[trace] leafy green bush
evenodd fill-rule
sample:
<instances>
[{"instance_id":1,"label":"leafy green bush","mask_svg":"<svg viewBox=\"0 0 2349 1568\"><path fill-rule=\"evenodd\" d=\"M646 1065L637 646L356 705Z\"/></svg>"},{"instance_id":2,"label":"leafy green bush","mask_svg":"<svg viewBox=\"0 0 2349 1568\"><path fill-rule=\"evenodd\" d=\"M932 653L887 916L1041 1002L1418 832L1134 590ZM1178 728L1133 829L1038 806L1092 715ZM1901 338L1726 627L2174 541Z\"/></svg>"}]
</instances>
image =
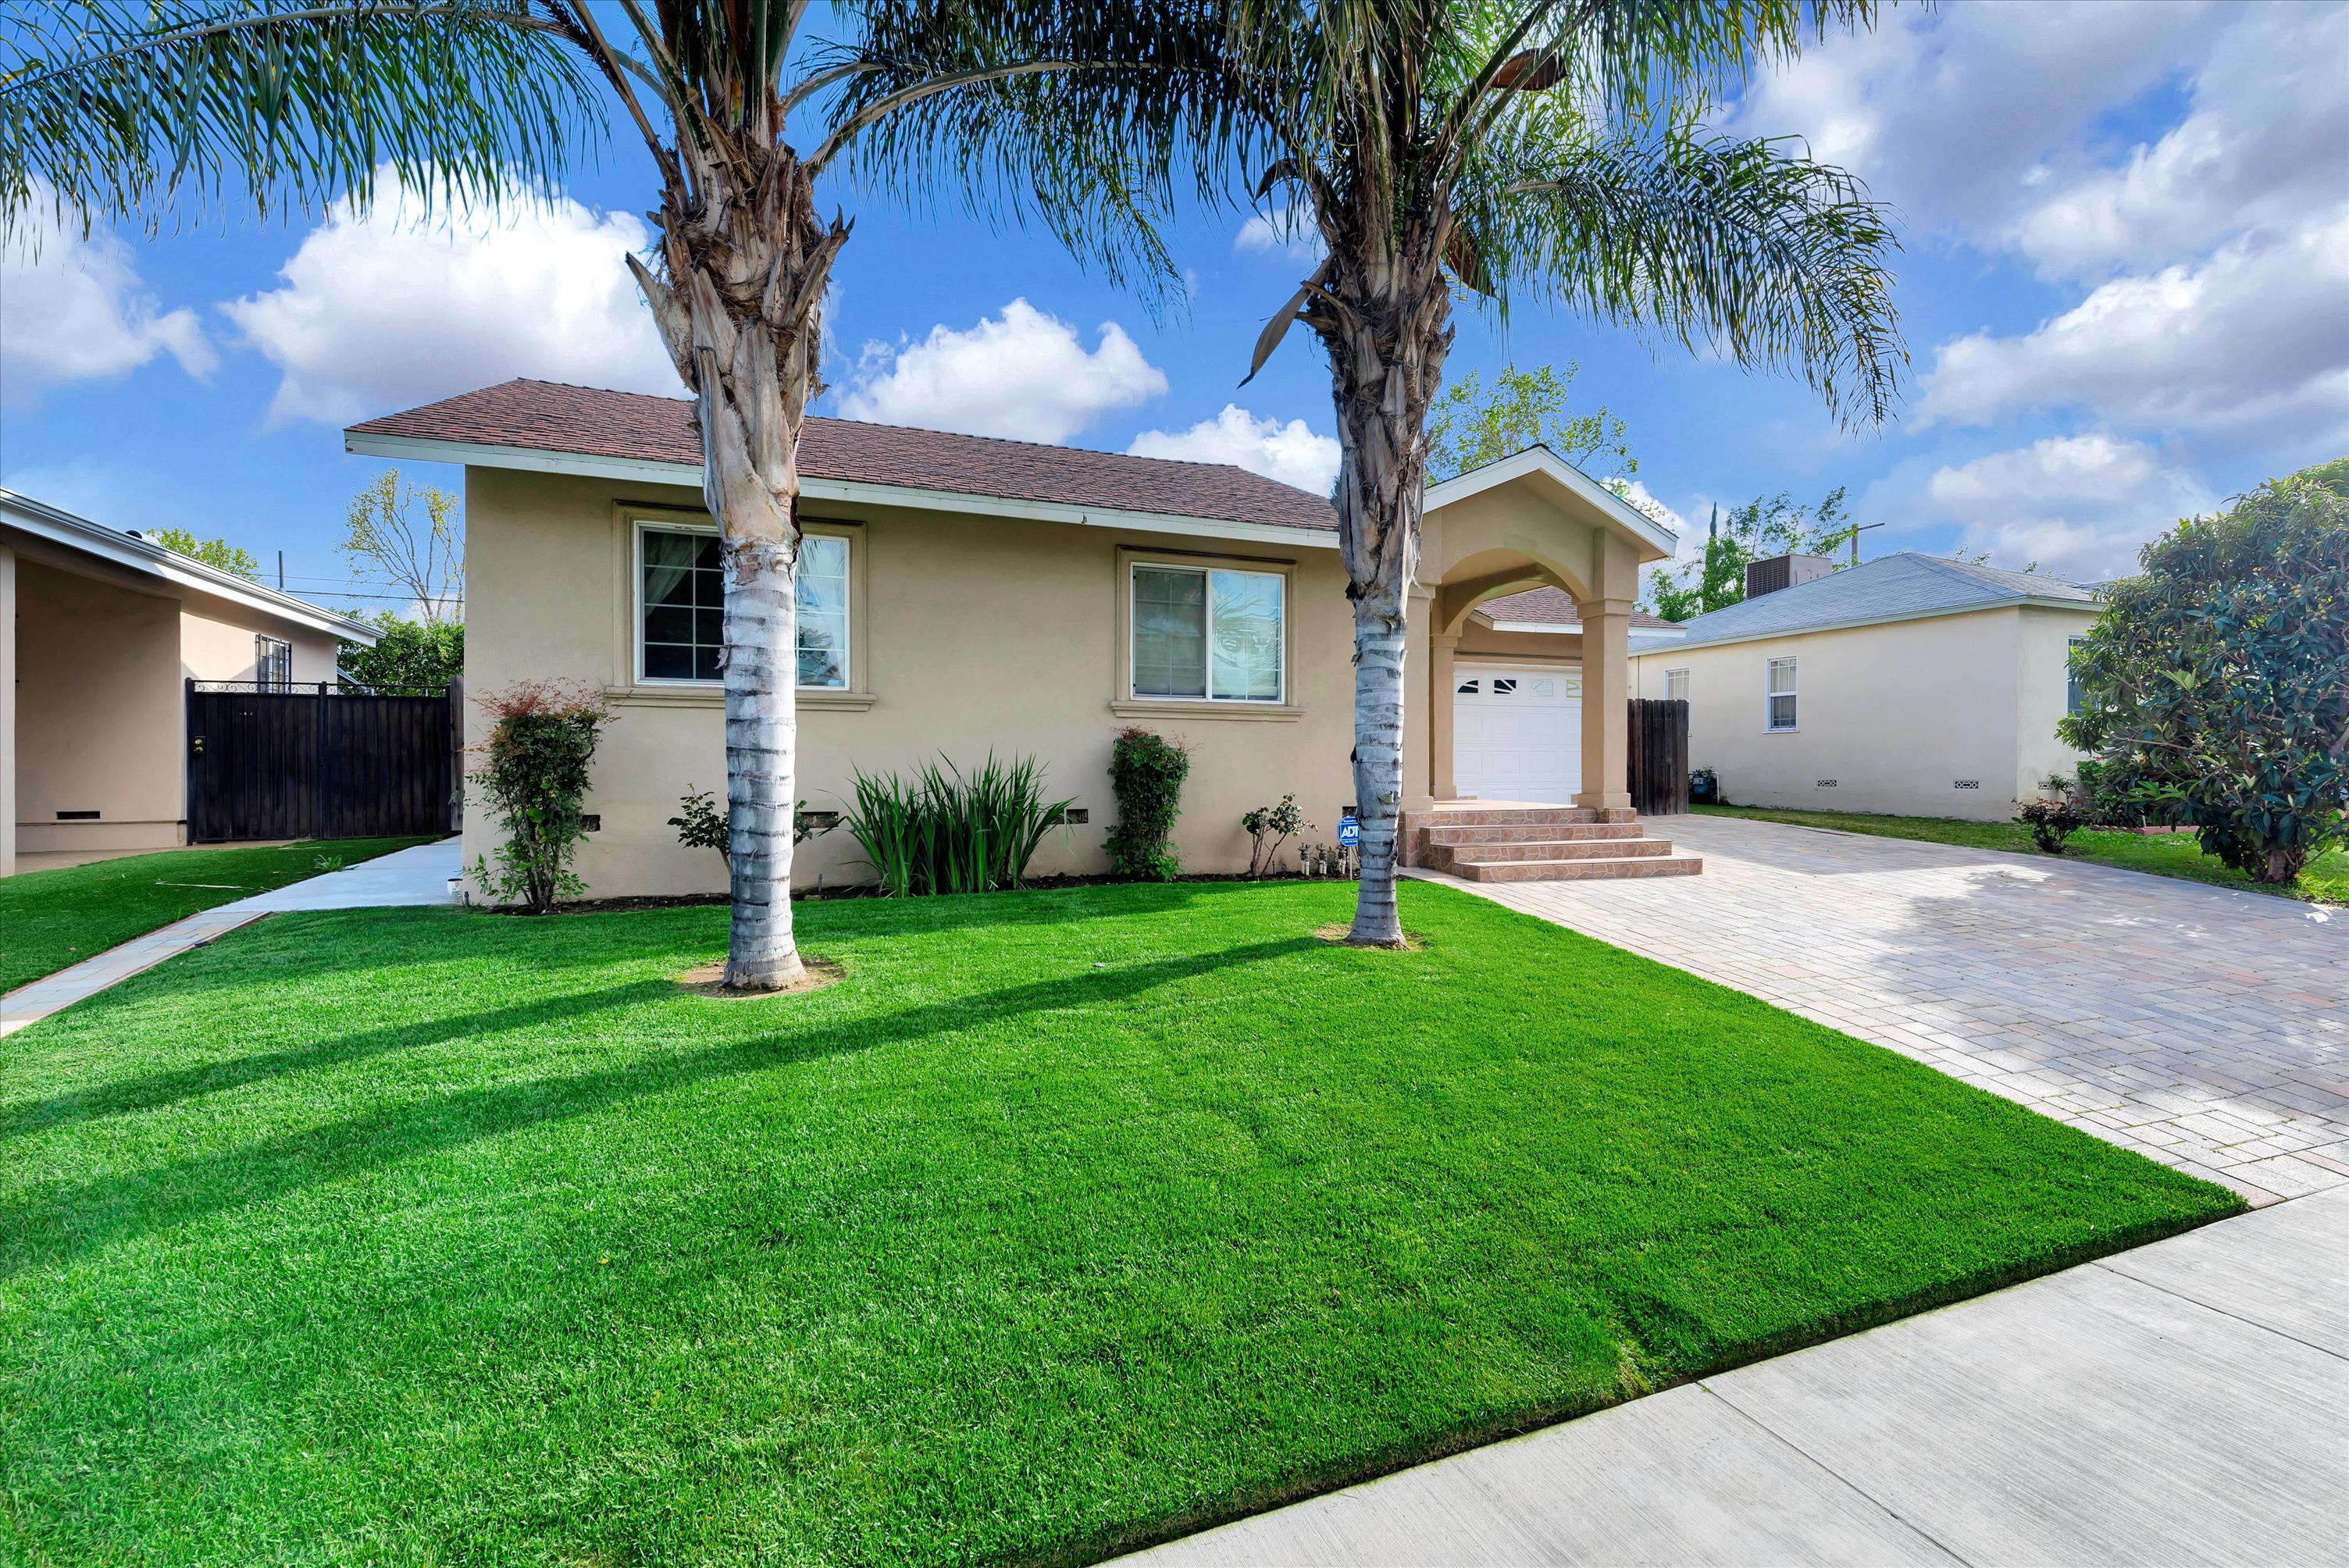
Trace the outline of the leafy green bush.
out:
<instances>
[{"instance_id":1,"label":"leafy green bush","mask_svg":"<svg viewBox=\"0 0 2349 1568\"><path fill-rule=\"evenodd\" d=\"M954 764L926 764L910 778L854 773L854 806L845 819L885 894L899 896L982 892L1018 887L1046 831L1061 822L1073 798L1047 802L1042 794L1042 767L1030 757L1001 763L991 752L983 765L967 774Z\"/></svg>"},{"instance_id":2,"label":"leafy green bush","mask_svg":"<svg viewBox=\"0 0 2349 1568\"><path fill-rule=\"evenodd\" d=\"M1274 868L1279 849L1291 835L1314 825L1305 820L1291 793L1286 793L1278 806L1260 806L1243 815L1240 825L1251 835L1252 844L1248 875L1252 881Z\"/></svg>"},{"instance_id":3,"label":"leafy green bush","mask_svg":"<svg viewBox=\"0 0 2349 1568\"><path fill-rule=\"evenodd\" d=\"M477 855L471 873L492 899L543 914L561 898L586 891L570 866L584 830L582 807L600 733L615 716L602 694L554 683L524 682L480 700L492 722L483 747L484 766L472 775L488 806L505 827L509 837L492 861Z\"/></svg>"},{"instance_id":4,"label":"leafy green bush","mask_svg":"<svg viewBox=\"0 0 2349 1568\"><path fill-rule=\"evenodd\" d=\"M1178 743L1137 727L1121 730L1113 745L1110 774L1121 818L1106 841L1114 875L1123 880L1171 882L1180 873L1180 860L1169 842L1173 824L1180 814L1179 795L1190 766L1189 752Z\"/></svg>"},{"instance_id":5,"label":"leafy green bush","mask_svg":"<svg viewBox=\"0 0 2349 1568\"><path fill-rule=\"evenodd\" d=\"M382 634L372 648L347 639L339 644L338 674L345 682L371 689L443 686L462 675L464 625L456 622L416 622L385 612L367 617Z\"/></svg>"},{"instance_id":6,"label":"leafy green bush","mask_svg":"<svg viewBox=\"0 0 2349 1568\"><path fill-rule=\"evenodd\" d=\"M2129 798L2162 820L2195 827L2203 851L2264 883L2292 882L2308 860L2349 832L2349 458L2262 485L2219 517L2184 520L2141 553L2142 574L2114 585L2107 608L2072 659L2087 702L2058 725L2062 739L2077 749L2097 752L2129 779Z\"/></svg>"},{"instance_id":7,"label":"leafy green bush","mask_svg":"<svg viewBox=\"0 0 2349 1568\"><path fill-rule=\"evenodd\" d=\"M2067 795L2053 799L2040 799L2021 803L2016 820L2027 827L2035 846L2044 853L2061 854L2069 837L2087 825L2087 814L2076 799Z\"/></svg>"}]
</instances>

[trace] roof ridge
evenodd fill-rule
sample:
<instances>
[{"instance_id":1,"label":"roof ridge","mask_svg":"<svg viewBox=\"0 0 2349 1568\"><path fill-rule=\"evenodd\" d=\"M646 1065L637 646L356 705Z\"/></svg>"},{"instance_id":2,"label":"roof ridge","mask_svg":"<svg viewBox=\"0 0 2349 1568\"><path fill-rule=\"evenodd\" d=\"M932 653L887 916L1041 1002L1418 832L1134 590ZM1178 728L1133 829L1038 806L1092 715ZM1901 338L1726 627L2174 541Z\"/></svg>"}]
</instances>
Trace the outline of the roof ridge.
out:
<instances>
[{"instance_id":1,"label":"roof ridge","mask_svg":"<svg viewBox=\"0 0 2349 1568\"><path fill-rule=\"evenodd\" d=\"M943 436L1058 453L1073 452L1240 474L1309 496L1313 493L1233 462L1161 457L1062 443L1047 442L811 412L805 418L870 429ZM529 377L515 377L500 385L531 384L617 397L636 397L695 406L698 400L690 395L678 397Z\"/></svg>"}]
</instances>

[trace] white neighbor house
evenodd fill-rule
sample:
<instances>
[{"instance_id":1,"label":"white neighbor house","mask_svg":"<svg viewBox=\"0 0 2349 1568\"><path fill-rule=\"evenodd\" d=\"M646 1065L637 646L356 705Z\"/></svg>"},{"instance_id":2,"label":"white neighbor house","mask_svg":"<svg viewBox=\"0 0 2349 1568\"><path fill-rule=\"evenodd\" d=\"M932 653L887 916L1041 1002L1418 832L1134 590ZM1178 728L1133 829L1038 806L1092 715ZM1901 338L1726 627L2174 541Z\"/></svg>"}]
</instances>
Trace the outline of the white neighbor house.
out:
<instances>
[{"instance_id":1,"label":"white neighbor house","mask_svg":"<svg viewBox=\"0 0 2349 1568\"><path fill-rule=\"evenodd\" d=\"M2081 756L2056 739L2055 724L2077 696L2068 674L2068 647L2093 625L2101 605L2088 588L2050 578L1904 552L1837 572L1816 556L1781 557L1750 566L1746 600L1682 623L1678 639L1651 641L1635 631L1630 650L1636 696L1689 701L1691 767L1714 769L1724 799L1738 804L2002 820L2052 772L2073 773Z\"/></svg>"}]
</instances>

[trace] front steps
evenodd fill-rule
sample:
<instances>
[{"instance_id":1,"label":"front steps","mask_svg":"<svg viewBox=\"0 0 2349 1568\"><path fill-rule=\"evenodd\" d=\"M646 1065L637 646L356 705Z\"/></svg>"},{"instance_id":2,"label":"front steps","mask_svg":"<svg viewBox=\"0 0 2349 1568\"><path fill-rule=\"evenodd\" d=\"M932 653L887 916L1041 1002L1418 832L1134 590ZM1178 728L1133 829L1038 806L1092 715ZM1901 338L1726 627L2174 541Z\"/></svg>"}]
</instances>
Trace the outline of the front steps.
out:
<instances>
[{"instance_id":1,"label":"front steps","mask_svg":"<svg viewBox=\"0 0 2349 1568\"><path fill-rule=\"evenodd\" d=\"M1630 809L1572 807L1502 802L1445 801L1427 811L1406 813L1402 827L1410 863L1475 882L1573 881L1699 874L1702 858L1674 850L1668 841L1650 836Z\"/></svg>"}]
</instances>

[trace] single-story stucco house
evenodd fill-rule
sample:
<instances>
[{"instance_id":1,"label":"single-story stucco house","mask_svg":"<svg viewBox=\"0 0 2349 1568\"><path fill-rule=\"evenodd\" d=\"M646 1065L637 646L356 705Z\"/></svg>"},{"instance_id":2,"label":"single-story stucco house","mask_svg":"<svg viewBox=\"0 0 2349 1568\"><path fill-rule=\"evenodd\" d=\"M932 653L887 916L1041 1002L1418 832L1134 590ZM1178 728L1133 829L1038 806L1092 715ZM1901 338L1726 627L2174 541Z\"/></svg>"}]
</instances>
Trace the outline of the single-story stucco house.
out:
<instances>
[{"instance_id":1,"label":"single-story stucco house","mask_svg":"<svg viewBox=\"0 0 2349 1568\"><path fill-rule=\"evenodd\" d=\"M339 638L372 645L375 629L24 495L0 488L0 874L113 852L172 847L186 841L186 680L305 683L334 678Z\"/></svg>"},{"instance_id":2,"label":"single-story stucco house","mask_svg":"<svg viewBox=\"0 0 2349 1568\"><path fill-rule=\"evenodd\" d=\"M1676 639L1633 639L1637 694L1690 702L1690 764L1715 770L1724 797L1739 804L2004 820L2053 773L2073 774L2082 756L2056 739L2055 724L2078 699L2069 674L2069 648L2093 626L2102 604L2092 589L2051 577L1903 552L1838 571L1816 556L1780 557L1753 564L1743 602L1682 622Z\"/></svg>"},{"instance_id":3,"label":"single-story stucco house","mask_svg":"<svg viewBox=\"0 0 2349 1568\"><path fill-rule=\"evenodd\" d=\"M1245 870L1244 812L1293 792L1326 842L1350 801L1351 624L1330 500L1239 469L812 418L802 438L798 782L811 810L846 807L854 774L1031 754L1087 820L1050 837L1033 867L1039 874L1104 870L1112 739L1131 725L1177 737L1194 750L1175 845L1193 872ZM595 896L709 892L723 885L718 856L680 847L667 821L688 789L724 790L716 534L700 501L700 446L691 401L520 379L351 427L345 444L355 454L464 465L468 599L466 688L477 696L525 679L582 682L605 693L618 712L595 760L580 873ZM1671 533L1538 448L1430 490L1409 654L1406 848L1425 830L1466 825L1460 797L1546 803L1547 818L1515 823L1514 876L1695 870L1633 821L1625 779L1629 632L1640 567L1672 552ZM868 873L842 830L802 847L797 880L856 881ZM467 813L465 859L494 850L497 825ZM1492 603L1548 589L1519 622L1495 622Z\"/></svg>"}]
</instances>

